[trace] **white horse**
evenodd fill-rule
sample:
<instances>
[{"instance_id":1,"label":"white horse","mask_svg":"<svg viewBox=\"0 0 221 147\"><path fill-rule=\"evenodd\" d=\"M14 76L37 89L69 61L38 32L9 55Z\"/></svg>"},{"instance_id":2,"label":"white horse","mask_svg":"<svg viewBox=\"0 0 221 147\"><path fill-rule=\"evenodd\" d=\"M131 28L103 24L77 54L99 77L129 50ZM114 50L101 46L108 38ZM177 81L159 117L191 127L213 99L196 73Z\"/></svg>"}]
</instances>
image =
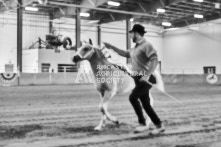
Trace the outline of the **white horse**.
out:
<instances>
[{"instance_id":1,"label":"white horse","mask_svg":"<svg viewBox=\"0 0 221 147\"><path fill-rule=\"evenodd\" d=\"M99 49L92 46L92 42L91 44L87 43L82 46L78 49L73 57L73 62L77 63L78 62L84 60L88 60L91 66L95 79L96 87L100 94L101 100L100 105L99 103L99 108L102 114L101 117L100 124L93 129L99 131L105 126L105 122L107 119L115 123L115 124L119 124L119 122L117 118L109 113L108 110L108 103L116 94L120 93L124 93L132 91L134 89L135 85L134 79L129 75L125 69L118 68L120 67L109 62L102 52L102 49ZM163 82L160 74L156 70L155 74L157 85L156 85L159 89L164 90ZM150 93L149 92L151 106L153 106L153 99ZM148 116L147 125L149 125L151 121L149 117Z\"/></svg>"}]
</instances>

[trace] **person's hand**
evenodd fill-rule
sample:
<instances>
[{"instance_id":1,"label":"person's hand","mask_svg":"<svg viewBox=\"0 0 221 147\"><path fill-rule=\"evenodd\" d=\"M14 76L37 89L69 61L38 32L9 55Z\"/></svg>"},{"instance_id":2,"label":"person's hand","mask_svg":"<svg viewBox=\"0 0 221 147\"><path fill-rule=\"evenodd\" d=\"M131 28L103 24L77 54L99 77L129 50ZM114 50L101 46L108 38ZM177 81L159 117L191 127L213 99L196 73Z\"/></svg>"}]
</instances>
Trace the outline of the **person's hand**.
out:
<instances>
[{"instance_id":1,"label":"person's hand","mask_svg":"<svg viewBox=\"0 0 221 147\"><path fill-rule=\"evenodd\" d=\"M149 83L149 80L150 76L148 75L144 75L141 79L140 77L140 81L144 81Z\"/></svg>"},{"instance_id":2,"label":"person's hand","mask_svg":"<svg viewBox=\"0 0 221 147\"><path fill-rule=\"evenodd\" d=\"M106 58L111 58L110 50L106 48L102 50L102 52Z\"/></svg>"},{"instance_id":3,"label":"person's hand","mask_svg":"<svg viewBox=\"0 0 221 147\"><path fill-rule=\"evenodd\" d=\"M114 46L106 42L103 42L104 46L109 49L113 49L114 47Z\"/></svg>"}]
</instances>

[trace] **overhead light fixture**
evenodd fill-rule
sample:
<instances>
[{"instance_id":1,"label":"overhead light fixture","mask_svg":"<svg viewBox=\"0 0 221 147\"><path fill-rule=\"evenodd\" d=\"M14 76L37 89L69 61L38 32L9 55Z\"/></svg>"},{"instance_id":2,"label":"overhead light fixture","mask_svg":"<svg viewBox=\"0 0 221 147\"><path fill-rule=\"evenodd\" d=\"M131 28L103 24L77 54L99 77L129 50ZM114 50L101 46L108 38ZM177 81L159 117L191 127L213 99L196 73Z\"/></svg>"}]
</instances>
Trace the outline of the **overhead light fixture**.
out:
<instances>
[{"instance_id":1,"label":"overhead light fixture","mask_svg":"<svg viewBox=\"0 0 221 147\"><path fill-rule=\"evenodd\" d=\"M94 24L92 23L97 23L101 20L92 20L87 23Z\"/></svg>"},{"instance_id":2,"label":"overhead light fixture","mask_svg":"<svg viewBox=\"0 0 221 147\"><path fill-rule=\"evenodd\" d=\"M220 3L215 3L215 7L216 9L220 9Z\"/></svg>"},{"instance_id":3,"label":"overhead light fixture","mask_svg":"<svg viewBox=\"0 0 221 147\"><path fill-rule=\"evenodd\" d=\"M175 31L181 29L179 28L168 28L170 29L166 29L166 31Z\"/></svg>"},{"instance_id":4,"label":"overhead light fixture","mask_svg":"<svg viewBox=\"0 0 221 147\"><path fill-rule=\"evenodd\" d=\"M38 0L39 5L40 4L42 4L46 5L48 1L49 0Z\"/></svg>"},{"instance_id":5,"label":"overhead light fixture","mask_svg":"<svg viewBox=\"0 0 221 147\"><path fill-rule=\"evenodd\" d=\"M197 18L204 18L204 16L200 14L194 14L194 17Z\"/></svg>"},{"instance_id":6,"label":"overhead light fixture","mask_svg":"<svg viewBox=\"0 0 221 147\"><path fill-rule=\"evenodd\" d=\"M38 0L39 5L40 4L43 4L43 1L42 0Z\"/></svg>"},{"instance_id":7,"label":"overhead light fixture","mask_svg":"<svg viewBox=\"0 0 221 147\"><path fill-rule=\"evenodd\" d=\"M85 17L89 17L90 15L90 13L82 13L84 12L80 13L80 16Z\"/></svg>"},{"instance_id":8,"label":"overhead light fixture","mask_svg":"<svg viewBox=\"0 0 221 147\"><path fill-rule=\"evenodd\" d=\"M165 26L170 27L172 24L169 22L162 22L162 25Z\"/></svg>"},{"instance_id":9,"label":"overhead light fixture","mask_svg":"<svg viewBox=\"0 0 221 147\"><path fill-rule=\"evenodd\" d=\"M111 6L120 6L120 3L119 2L109 1L106 3Z\"/></svg>"},{"instance_id":10,"label":"overhead light fixture","mask_svg":"<svg viewBox=\"0 0 221 147\"><path fill-rule=\"evenodd\" d=\"M130 18L130 21L133 22L134 20L134 18Z\"/></svg>"},{"instance_id":11,"label":"overhead light fixture","mask_svg":"<svg viewBox=\"0 0 221 147\"><path fill-rule=\"evenodd\" d=\"M165 9L159 8L157 10L158 13L165 13Z\"/></svg>"},{"instance_id":12,"label":"overhead light fixture","mask_svg":"<svg viewBox=\"0 0 221 147\"><path fill-rule=\"evenodd\" d=\"M198 31L199 30L199 26L189 26L188 28L189 30L193 30Z\"/></svg>"},{"instance_id":13,"label":"overhead light fixture","mask_svg":"<svg viewBox=\"0 0 221 147\"><path fill-rule=\"evenodd\" d=\"M25 7L25 10L30 11L35 11L35 12L39 10L37 7Z\"/></svg>"},{"instance_id":14,"label":"overhead light fixture","mask_svg":"<svg viewBox=\"0 0 221 147\"><path fill-rule=\"evenodd\" d=\"M203 2L203 0L194 0L192 1L199 2Z\"/></svg>"}]
</instances>

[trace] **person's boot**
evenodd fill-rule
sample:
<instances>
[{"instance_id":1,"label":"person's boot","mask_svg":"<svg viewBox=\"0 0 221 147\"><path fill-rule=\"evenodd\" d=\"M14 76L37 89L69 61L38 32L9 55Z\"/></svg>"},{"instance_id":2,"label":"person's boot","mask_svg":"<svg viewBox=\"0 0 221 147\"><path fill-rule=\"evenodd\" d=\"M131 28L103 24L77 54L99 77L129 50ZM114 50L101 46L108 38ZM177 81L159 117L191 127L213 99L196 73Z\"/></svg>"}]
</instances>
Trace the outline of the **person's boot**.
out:
<instances>
[{"instance_id":1,"label":"person's boot","mask_svg":"<svg viewBox=\"0 0 221 147\"><path fill-rule=\"evenodd\" d=\"M135 128L134 133L139 133L149 130L149 125L144 124L140 124Z\"/></svg>"},{"instance_id":2,"label":"person's boot","mask_svg":"<svg viewBox=\"0 0 221 147\"><path fill-rule=\"evenodd\" d=\"M151 133L151 134L156 135L161 133L165 131L165 126L162 124L158 125L160 126L156 126L156 127Z\"/></svg>"}]
</instances>

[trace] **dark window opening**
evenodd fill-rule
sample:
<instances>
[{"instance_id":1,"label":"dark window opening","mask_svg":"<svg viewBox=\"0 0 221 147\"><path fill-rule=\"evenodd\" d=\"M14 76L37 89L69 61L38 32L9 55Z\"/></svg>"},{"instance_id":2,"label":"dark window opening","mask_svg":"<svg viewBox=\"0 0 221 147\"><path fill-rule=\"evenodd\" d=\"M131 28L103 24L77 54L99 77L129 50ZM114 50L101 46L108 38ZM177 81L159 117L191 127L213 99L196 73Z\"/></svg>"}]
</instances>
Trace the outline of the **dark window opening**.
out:
<instances>
[{"instance_id":1,"label":"dark window opening","mask_svg":"<svg viewBox=\"0 0 221 147\"><path fill-rule=\"evenodd\" d=\"M71 64L58 64L58 72L77 72L77 67L78 69L77 65Z\"/></svg>"},{"instance_id":2,"label":"dark window opening","mask_svg":"<svg viewBox=\"0 0 221 147\"><path fill-rule=\"evenodd\" d=\"M49 72L50 68L50 64L48 63L42 63L41 66L41 71L44 72Z\"/></svg>"},{"instance_id":3,"label":"dark window opening","mask_svg":"<svg viewBox=\"0 0 221 147\"><path fill-rule=\"evenodd\" d=\"M216 67L214 66L206 66L208 67L203 67L204 71L204 74L212 74L210 73L216 74Z\"/></svg>"}]
</instances>

